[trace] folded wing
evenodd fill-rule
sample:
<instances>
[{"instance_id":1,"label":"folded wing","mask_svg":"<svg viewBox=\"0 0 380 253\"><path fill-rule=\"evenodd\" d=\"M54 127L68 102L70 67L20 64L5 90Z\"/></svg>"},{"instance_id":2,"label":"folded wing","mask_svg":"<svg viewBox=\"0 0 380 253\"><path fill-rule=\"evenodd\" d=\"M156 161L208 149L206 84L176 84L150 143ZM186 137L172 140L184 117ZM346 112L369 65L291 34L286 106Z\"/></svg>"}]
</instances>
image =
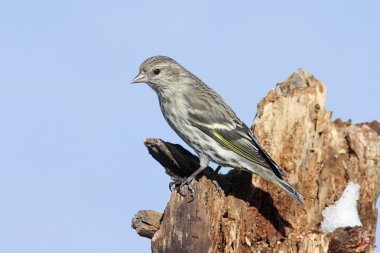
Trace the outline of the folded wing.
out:
<instances>
[{"instance_id":1,"label":"folded wing","mask_svg":"<svg viewBox=\"0 0 380 253\"><path fill-rule=\"evenodd\" d=\"M239 120L235 115L222 115L214 114L189 112L190 123L212 138L224 147L232 151L242 157L256 164L273 171L275 175L281 179L286 175L284 173L280 168L271 158L260 145L257 140L246 125Z\"/></svg>"}]
</instances>

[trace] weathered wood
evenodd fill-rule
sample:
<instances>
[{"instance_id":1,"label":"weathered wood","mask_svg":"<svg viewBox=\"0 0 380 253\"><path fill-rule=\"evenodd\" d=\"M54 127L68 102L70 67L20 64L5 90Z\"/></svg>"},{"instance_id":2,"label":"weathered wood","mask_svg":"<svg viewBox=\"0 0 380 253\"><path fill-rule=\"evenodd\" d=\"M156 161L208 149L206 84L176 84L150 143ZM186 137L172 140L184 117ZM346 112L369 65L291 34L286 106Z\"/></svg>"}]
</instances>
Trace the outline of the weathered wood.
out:
<instances>
[{"instance_id":1,"label":"weathered wood","mask_svg":"<svg viewBox=\"0 0 380 253\"><path fill-rule=\"evenodd\" d=\"M134 217L132 220L132 228L135 229L138 234L143 237L149 238L150 238L150 240L160 227L161 217L162 219L162 213L152 210L140 210Z\"/></svg>"},{"instance_id":2,"label":"weathered wood","mask_svg":"<svg viewBox=\"0 0 380 253\"><path fill-rule=\"evenodd\" d=\"M299 205L277 187L259 177L236 170L217 178L224 192L218 192L211 181L206 177L202 177L191 183L198 194L191 203L174 191L163 215L159 229L152 238L152 252L159 252L324 252L333 252L341 240L343 234L325 234L320 229L321 213L324 208L337 200L349 181L357 182L361 187L358 209L365 233L350 233L353 242L357 236L358 242L366 241L362 235L370 239L356 248L366 252L374 252L374 243L377 214L376 200L380 190L380 123L374 122L354 125L340 120L331 121L331 112L326 111L326 87L307 72L301 69L280 84L263 99L258 106L258 112L252 129L262 145L287 174L288 181L301 191L306 197L304 206ZM145 141L151 155L164 166L166 171L174 180L188 175L198 167L198 159L181 147L155 139Z\"/></svg>"},{"instance_id":3,"label":"weathered wood","mask_svg":"<svg viewBox=\"0 0 380 253\"><path fill-rule=\"evenodd\" d=\"M336 229L333 233L329 244L329 248L328 253L342 253L359 252L363 252L367 247L370 240L368 236L368 232L362 227L356 227L352 228L348 227L346 228L340 228Z\"/></svg>"},{"instance_id":4,"label":"weathered wood","mask_svg":"<svg viewBox=\"0 0 380 253\"><path fill-rule=\"evenodd\" d=\"M190 176L195 169L199 167L199 159L187 150L180 145L162 141L163 140L153 138L149 138L144 141L144 143L152 157L156 159L165 169L166 174L168 174L171 178L174 181ZM212 173L212 170L209 166L204 172Z\"/></svg>"}]
</instances>

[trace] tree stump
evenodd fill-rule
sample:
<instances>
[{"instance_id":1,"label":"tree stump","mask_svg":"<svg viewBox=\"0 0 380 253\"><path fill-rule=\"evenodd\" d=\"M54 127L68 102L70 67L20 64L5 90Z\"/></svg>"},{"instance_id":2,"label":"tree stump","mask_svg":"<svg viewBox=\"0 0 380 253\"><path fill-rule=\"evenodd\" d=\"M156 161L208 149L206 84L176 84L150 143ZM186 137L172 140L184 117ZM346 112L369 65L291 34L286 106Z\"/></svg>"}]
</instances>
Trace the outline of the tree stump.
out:
<instances>
[{"instance_id":1,"label":"tree stump","mask_svg":"<svg viewBox=\"0 0 380 253\"><path fill-rule=\"evenodd\" d=\"M185 252L237 252L241 253L250 252L374 252L374 246L377 215L376 202L380 189L380 124L376 121L369 123L353 124L339 120L331 121L331 113L326 108L326 87L305 70L301 69L294 73L284 82L277 85L260 103L252 130L264 148L286 173L289 182L305 195L304 206L298 204L279 188L257 176L235 169L224 175L212 176L210 169L191 184L197 193L195 199L191 202L174 191L162 216L156 214L147 220L159 227L143 223L144 227L151 227L155 230L150 234L143 228L144 236L152 237L152 252L172 253ZM350 181L361 185L358 209L363 226L359 227L338 229L329 235L321 231L322 211L325 207L334 203ZM146 139L145 144L153 157L163 165L167 174L174 180L191 174L198 167L199 159L180 146L155 139ZM217 180L223 191L218 191L211 179Z\"/></svg>"}]
</instances>

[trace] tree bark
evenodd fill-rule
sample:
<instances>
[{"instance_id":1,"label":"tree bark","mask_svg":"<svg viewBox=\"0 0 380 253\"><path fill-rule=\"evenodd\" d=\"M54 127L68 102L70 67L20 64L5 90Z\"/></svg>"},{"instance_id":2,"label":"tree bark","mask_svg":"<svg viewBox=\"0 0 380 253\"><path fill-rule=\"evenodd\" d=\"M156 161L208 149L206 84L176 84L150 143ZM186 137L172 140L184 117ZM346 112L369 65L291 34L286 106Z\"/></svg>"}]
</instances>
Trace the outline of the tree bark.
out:
<instances>
[{"instance_id":1,"label":"tree bark","mask_svg":"<svg viewBox=\"0 0 380 253\"><path fill-rule=\"evenodd\" d=\"M259 177L243 171L233 170L226 175L213 176L210 169L202 176L193 181L192 185L197 194L192 202L173 191L169 202L162 216L156 215L156 223L160 226L152 234L152 252L176 253L181 252L297 252L374 252L375 235L377 215L376 202L380 189L380 124L376 121L369 123L353 124L339 120L331 121L332 113L326 110L326 87L305 70L299 69L284 82L277 85L260 103L252 130L264 148L286 173L289 182L305 195L304 206L298 204L279 188ZM338 229L329 235L320 230L322 209L336 201L350 180L361 185L358 209L363 227ZM174 180L190 175L198 166L198 159L182 147L156 139L149 139L144 142L152 156L163 165L167 174ZM217 190L211 179L216 179L223 190Z\"/></svg>"}]
</instances>

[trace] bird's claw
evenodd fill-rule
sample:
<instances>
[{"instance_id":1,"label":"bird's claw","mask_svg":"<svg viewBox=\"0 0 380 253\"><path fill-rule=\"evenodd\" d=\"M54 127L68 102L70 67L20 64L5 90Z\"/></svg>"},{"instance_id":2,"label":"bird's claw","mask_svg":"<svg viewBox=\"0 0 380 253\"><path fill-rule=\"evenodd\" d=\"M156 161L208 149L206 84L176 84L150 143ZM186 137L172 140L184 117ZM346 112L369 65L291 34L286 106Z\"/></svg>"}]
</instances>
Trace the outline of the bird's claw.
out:
<instances>
[{"instance_id":1,"label":"bird's claw","mask_svg":"<svg viewBox=\"0 0 380 253\"><path fill-rule=\"evenodd\" d=\"M186 191L188 191L190 192L190 196L191 198L189 202L192 202L194 199L196 195L196 193L195 191L188 181L186 177L181 180L177 180L169 183L169 187L170 191L174 191L173 190L178 188L178 192L182 197L186 197L187 195ZM187 189L184 188L187 186Z\"/></svg>"},{"instance_id":2,"label":"bird's claw","mask_svg":"<svg viewBox=\"0 0 380 253\"><path fill-rule=\"evenodd\" d=\"M173 181L169 183L169 190L172 192L176 187L177 189L177 186L182 182L175 180L177 181Z\"/></svg>"},{"instance_id":3,"label":"bird's claw","mask_svg":"<svg viewBox=\"0 0 380 253\"><path fill-rule=\"evenodd\" d=\"M217 191L222 194L223 192L223 190L220 185L216 179L213 179L212 181Z\"/></svg>"},{"instance_id":4,"label":"bird's claw","mask_svg":"<svg viewBox=\"0 0 380 253\"><path fill-rule=\"evenodd\" d=\"M184 190L187 185L187 191L191 192L190 193L191 200L190 202L195 198L196 194L195 190L193 188L189 182L186 181L188 180L185 180L180 184L179 189L179 193L182 197L186 197L187 195L185 190L184 192Z\"/></svg>"}]
</instances>

